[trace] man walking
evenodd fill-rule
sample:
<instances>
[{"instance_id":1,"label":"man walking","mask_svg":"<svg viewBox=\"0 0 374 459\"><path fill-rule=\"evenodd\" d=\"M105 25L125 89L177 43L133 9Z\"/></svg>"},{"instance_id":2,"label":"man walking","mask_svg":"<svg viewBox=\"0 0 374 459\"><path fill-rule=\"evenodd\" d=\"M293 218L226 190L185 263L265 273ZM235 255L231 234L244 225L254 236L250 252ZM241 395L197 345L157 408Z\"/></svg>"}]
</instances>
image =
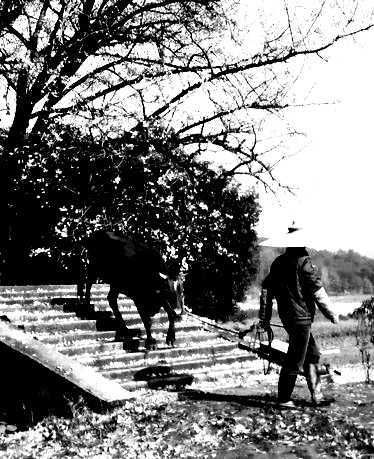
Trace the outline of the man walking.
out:
<instances>
[{"instance_id":1,"label":"man walking","mask_svg":"<svg viewBox=\"0 0 374 459\"><path fill-rule=\"evenodd\" d=\"M324 315L333 323L338 324L338 317L332 312L329 298L322 284L317 268L313 263L306 249L302 230L295 228L290 228L285 237L274 241L268 240L260 244L264 246L281 247L286 247L286 252L276 258L272 264L269 273L263 281L260 302L259 322L266 330L270 325L273 299L276 299L280 319L289 336L289 345L285 360L282 366L278 383L278 403L292 406L291 396L296 382L297 375L304 372L313 404L319 404L323 399L320 386L320 378L318 372L318 365L320 358L320 352L311 331L312 324L317 306Z\"/></svg>"}]
</instances>

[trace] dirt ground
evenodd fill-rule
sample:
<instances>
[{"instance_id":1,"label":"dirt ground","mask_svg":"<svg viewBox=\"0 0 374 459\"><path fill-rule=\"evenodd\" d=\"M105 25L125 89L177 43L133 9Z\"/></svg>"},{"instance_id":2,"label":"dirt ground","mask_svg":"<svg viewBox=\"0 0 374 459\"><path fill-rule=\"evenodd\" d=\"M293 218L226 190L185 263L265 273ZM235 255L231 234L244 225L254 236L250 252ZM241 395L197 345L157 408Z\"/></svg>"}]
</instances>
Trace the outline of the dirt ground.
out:
<instances>
[{"instance_id":1,"label":"dirt ground","mask_svg":"<svg viewBox=\"0 0 374 459\"><path fill-rule=\"evenodd\" d=\"M289 426L297 426L304 418L316 423L314 435L310 435L310 430L305 437L300 433L299 440L290 444L285 433L283 440L268 443L264 435L263 451L254 451L253 445L243 445L238 448L221 451L215 456L221 458L256 457L261 454L267 457L276 457L280 455L287 457L368 457L374 457L374 383L368 384L364 382L365 375L361 365L350 365L340 368L341 376L334 375L334 381L323 380L323 391L325 396L334 400L330 405L318 408L312 407L309 402L310 397L304 378L298 378L293 395L297 408L280 410L273 405L276 399L278 373L274 370L269 376L260 375L235 387L215 388L207 388L203 391L213 404L215 398L221 403L237 404L242 407L242 416L248 409L248 415L261 415L265 412L272 421L279 416L283 419L278 426L289 420ZM358 452L349 451L351 445L364 431L369 433L366 451ZM328 418L336 424L331 431L331 440L329 445L323 444L321 438L325 429L332 429L327 420ZM340 428L346 422L347 435L344 440ZM205 396L201 395L202 401Z\"/></svg>"},{"instance_id":2,"label":"dirt ground","mask_svg":"<svg viewBox=\"0 0 374 459\"><path fill-rule=\"evenodd\" d=\"M110 412L102 414L93 413L82 407L77 407L72 419L50 418L25 431L0 436L0 457L38 459L74 457L103 459L120 458L195 458L199 457L224 459L243 458L297 458L332 457L365 458L374 457L374 386L362 382L363 372L360 366L341 367L342 376L337 377L334 384L324 384L324 394L336 398L336 402L327 407L313 408L304 402L309 398L304 378L298 380L294 395L299 408L281 410L263 401L275 398L278 375L276 371L266 376L260 373L249 378L225 378L225 388L213 382L192 386L184 392L142 390L137 394L137 398Z\"/></svg>"}]
</instances>

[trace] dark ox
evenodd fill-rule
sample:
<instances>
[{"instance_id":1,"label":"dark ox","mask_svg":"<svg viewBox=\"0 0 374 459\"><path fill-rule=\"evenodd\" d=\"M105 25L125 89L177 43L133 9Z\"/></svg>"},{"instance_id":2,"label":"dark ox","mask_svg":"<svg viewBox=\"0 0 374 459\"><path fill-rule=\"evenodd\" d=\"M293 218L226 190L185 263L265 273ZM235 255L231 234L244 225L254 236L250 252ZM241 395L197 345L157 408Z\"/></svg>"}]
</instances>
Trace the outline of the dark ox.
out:
<instances>
[{"instance_id":1,"label":"dark ox","mask_svg":"<svg viewBox=\"0 0 374 459\"><path fill-rule=\"evenodd\" d=\"M163 307L167 314L169 323L166 339L167 345L175 345L175 323L183 312L183 291L181 282L178 280L177 273L171 273L167 268L160 254L155 250L142 243L119 237L111 232L97 232L87 240L87 246L88 264L85 279L78 284L78 291L82 300L89 304L90 300L90 292L93 282L99 278L110 285L110 289L107 298L118 325L118 333L124 337L135 336L134 330L128 328L118 308L118 294L123 293L134 301L146 331L146 341L145 345L147 349L156 349L156 341L152 335L152 318ZM176 311L179 310L179 317Z\"/></svg>"}]
</instances>

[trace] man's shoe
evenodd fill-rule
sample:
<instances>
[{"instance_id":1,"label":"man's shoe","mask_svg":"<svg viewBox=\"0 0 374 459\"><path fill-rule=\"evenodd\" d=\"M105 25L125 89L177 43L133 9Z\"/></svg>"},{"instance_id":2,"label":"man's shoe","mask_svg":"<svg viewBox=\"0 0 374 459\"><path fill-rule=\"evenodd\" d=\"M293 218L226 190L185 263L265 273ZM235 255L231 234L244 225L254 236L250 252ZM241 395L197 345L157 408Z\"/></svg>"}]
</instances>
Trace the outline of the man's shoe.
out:
<instances>
[{"instance_id":1,"label":"man's shoe","mask_svg":"<svg viewBox=\"0 0 374 459\"><path fill-rule=\"evenodd\" d=\"M327 406L335 402L335 398L331 397L326 397L322 396L322 397L315 399L317 398L312 398L311 402L314 407L318 407Z\"/></svg>"},{"instance_id":2,"label":"man's shoe","mask_svg":"<svg viewBox=\"0 0 374 459\"><path fill-rule=\"evenodd\" d=\"M296 408L296 407L295 403L291 400L287 401L278 401L277 403L280 408Z\"/></svg>"}]
</instances>

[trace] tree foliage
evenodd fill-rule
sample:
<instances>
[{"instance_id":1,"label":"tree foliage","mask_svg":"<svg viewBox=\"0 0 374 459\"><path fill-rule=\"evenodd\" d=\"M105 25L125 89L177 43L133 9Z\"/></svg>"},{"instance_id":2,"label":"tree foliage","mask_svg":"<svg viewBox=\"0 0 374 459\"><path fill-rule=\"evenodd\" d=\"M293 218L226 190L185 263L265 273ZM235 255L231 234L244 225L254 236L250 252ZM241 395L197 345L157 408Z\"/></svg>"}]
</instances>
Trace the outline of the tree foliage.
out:
<instances>
[{"instance_id":1,"label":"tree foliage","mask_svg":"<svg viewBox=\"0 0 374 459\"><path fill-rule=\"evenodd\" d=\"M17 175L12 186L11 207L15 215L14 228L17 233L17 249L33 255L35 259L48 256L59 261L60 267L65 265L71 272L74 252L79 257L79 245L86 236L98 229L110 229L141 240L159 249L167 261L179 266L186 274L193 263L203 267L206 272L218 271L221 263L231 267L228 273L231 291L228 309L233 306L232 300L240 300L256 272L255 226L259 212L255 194L251 192L242 194L233 180L212 169L209 164L192 158L172 142L173 135L157 124L151 128L140 129L132 135L114 139L103 138L101 142L73 127L55 126L36 150L33 144L26 146L15 155ZM205 305L222 307L220 293L214 294L216 286L211 284L202 286L209 298ZM196 296L196 281L190 289L186 288L191 304ZM25 274L15 265L14 270L21 276Z\"/></svg>"},{"instance_id":2,"label":"tree foliage","mask_svg":"<svg viewBox=\"0 0 374 459\"><path fill-rule=\"evenodd\" d=\"M360 307L353 312L353 317L357 319L357 324L356 337L357 343L361 356L362 363L366 372L366 381L368 384L371 380L371 371L373 364L372 356L374 347L374 297L363 301Z\"/></svg>"}]
</instances>

